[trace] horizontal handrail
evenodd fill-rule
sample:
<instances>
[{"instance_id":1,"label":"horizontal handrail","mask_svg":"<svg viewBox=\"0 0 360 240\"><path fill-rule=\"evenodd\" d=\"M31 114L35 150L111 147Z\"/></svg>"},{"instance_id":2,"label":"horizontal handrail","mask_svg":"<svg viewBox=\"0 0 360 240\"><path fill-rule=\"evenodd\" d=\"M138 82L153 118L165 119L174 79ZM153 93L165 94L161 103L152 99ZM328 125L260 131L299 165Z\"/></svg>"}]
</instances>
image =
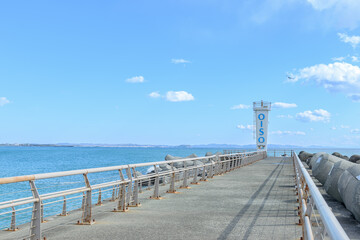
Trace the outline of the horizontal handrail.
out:
<instances>
[{"instance_id":1,"label":"horizontal handrail","mask_svg":"<svg viewBox=\"0 0 360 240\"><path fill-rule=\"evenodd\" d=\"M325 227L326 232L331 239L338 240L345 240L349 239L349 238L344 230L327 204L308 172L299 158L296 154L293 154L294 163L296 168L297 175L297 179L298 191L301 191L299 194L300 213L304 220L305 228L304 236L312 236L308 231L312 231L309 222L309 217L311 217L307 215L307 208L310 208L311 206L306 206L308 204L307 201L309 199L303 199L303 191L306 190L307 185L311 198L310 205L312 201L316 208ZM302 183L302 178L306 184ZM301 206L304 205L302 200L304 200L305 206Z\"/></svg>"},{"instance_id":2,"label":"horizontal handrail","mask_svg":"<svg viewBox=\"0 0 360 240\"><path fill-rule=\"evenodd\" d=\"M66 171L47 173L19 176L0 178L0 185L5 184L21 182L27 181L44 179L60 177L92 173L120 170L128 168L137 167L143 167L156 165L176 163L178 162L191 161L210 159L217 157L217 156L222 157L233 156L241 154L252 154L258 152L247 152L245 153L239 153L223 155L215 155L203 157L190 158L178 159L174 160L144 163L132 164L115 166L107 167L95 168L85 169Z\"/></svg>"}]
</instances>

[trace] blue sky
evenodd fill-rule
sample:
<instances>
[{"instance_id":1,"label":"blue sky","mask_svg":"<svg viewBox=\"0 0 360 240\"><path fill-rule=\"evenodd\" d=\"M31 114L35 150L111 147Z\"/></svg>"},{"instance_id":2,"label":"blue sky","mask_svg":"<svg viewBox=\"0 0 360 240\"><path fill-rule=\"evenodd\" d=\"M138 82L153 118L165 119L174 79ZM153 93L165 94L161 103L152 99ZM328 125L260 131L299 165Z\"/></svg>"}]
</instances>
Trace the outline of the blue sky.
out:
<instances>
[{"instance_id":1,"label":"blue sky","mask_svg":"<svg viewBox=\"0 0 360 240\"><path fill-rule=\"evenodd\" d=\"M9 1L0 3L0 143L51 143L66 142L162 144L199 144L214 143L247 144L254 143L251 129L253 114L250 106L253 101L264 100L276 103L270 114L269 143L284 144L360 147L360 54L360 2L353 0L334 0L200 1Z\"/></svg>"}]
</instances>

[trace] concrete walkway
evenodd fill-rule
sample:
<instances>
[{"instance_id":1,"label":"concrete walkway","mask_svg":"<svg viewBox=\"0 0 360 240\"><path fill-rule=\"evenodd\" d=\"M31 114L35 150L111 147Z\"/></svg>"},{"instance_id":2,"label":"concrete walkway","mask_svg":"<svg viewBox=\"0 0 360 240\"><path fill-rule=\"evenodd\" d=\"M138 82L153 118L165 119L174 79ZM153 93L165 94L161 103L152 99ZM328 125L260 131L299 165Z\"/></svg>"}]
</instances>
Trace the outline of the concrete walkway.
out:
<instances>
[{"instance_id":1,"label":"concrete walkway","mask_svg":"<svg viewBox=\"0 0 360 240\"><path fill-rule=\"evenodd\" d=\"M54 219L42 225L43 229L43 235L48 239L163 239L299 239L301 235L301 227L296 225L299 219L296 210L297 206L294 188L294 174L292 161L288 158L268 158L235 170L222 176L217 176L207 182L203 182L199 185L191 185L191 189L178 190L180 194L165 194L163 200L145 200L151 193L145 192L141 207L131 208L129 212L123 213L117 213L111 212L111 207L102 206L98 213L94 212L96 224L89 226L80 226L74 225L75 219L71 219L70 216L61 218L62 223L55 224L58 219Z\"/></svg>"}]
</instances>

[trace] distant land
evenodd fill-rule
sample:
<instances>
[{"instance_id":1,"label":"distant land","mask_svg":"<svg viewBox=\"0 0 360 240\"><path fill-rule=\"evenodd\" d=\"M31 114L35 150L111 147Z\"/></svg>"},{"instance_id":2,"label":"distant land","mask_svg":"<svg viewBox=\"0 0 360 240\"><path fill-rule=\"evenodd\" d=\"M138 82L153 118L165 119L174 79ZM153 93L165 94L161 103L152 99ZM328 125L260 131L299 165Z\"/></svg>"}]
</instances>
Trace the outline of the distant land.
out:
<instances>
[{"instance_id":1,"label":"distant land","mask_svg":"<svg viewBox=\"0 0 360 240\"><path fill-rule=\"evenodd\" d=\"M4 143L0 145L1 146L19 146L36 147L112 147L127 148L131 147L138 148L212 148L235 149L239 148L242 149L256 149L255 144L242 145L232 144L210 144L188 145L165 145L131 144L111 144L77 143L64 143L48 144L26 143ZM288 149L311 148L337 148L339 147L319 146L314 145L308 146L284 145L277 144L269 144L267 149Z\"/></svg>"}]
</instances>

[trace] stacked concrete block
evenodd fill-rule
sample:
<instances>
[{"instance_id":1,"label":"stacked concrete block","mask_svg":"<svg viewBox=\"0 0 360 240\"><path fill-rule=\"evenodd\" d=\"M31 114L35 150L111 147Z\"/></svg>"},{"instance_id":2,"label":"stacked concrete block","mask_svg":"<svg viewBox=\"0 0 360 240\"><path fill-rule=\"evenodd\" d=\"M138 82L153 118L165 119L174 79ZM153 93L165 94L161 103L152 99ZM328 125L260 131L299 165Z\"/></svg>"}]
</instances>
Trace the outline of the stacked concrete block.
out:
<instances>
[{"instance_id":1,"label":"stacked concrete block","mask_svg":"<svg viewBox=\"0 0 360 240\"><path fill-rule=\"evenodd\" d=\"M347 169L343 172L339 178L338 183L338 189L341 197L346 207L354 216L359 222L360 220L360 165L356 164L351 167Z\"/></svg>"},{"instance_id":2,"label":"stacked concrete block","mask_svg":"<svg viewBox=\"0 0 360 240\"><path fill-rule=\"evenodd\" d=\"M330 172L333 168L335 163L340 162L338 161L343 161L343 159L336 157L332 155L326 154L324 154L318 158L314 163L312 169L313 176L322 184L324 185L328 177Z\"/></svg>"},{"instance_id":3,"label":"stacked concrete block","mask_svg":"<svg viewBox=\"0 0 360 240\"><path fill-rule=\"evenodd\" d=\"M343 203L343 201L338 189L338 181L342 173L347 169L355 165L354 164L348 161L346 161L342 160L335 163L332 168L328 174L328 176L324 185L324 187L327 193L339 202Z\"/></svg>"}]
</instances>

